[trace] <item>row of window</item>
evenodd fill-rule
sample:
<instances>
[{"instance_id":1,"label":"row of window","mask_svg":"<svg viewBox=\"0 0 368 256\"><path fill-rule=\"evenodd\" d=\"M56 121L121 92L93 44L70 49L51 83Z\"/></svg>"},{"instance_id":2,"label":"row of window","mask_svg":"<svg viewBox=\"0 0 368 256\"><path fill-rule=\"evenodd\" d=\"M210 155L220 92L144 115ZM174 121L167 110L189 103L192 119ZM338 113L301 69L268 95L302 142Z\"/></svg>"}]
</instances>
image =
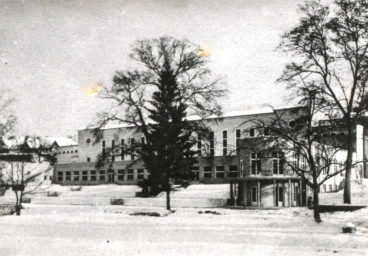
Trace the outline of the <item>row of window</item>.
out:
<instances>
[{"instance_id":1,"label":"row of window","mask_svg":"<svg viewBox=\"0 0 368 256\"><path fill-rule=\"evenodd\" d=\"M338 186L336 185L332 186L334 185L330 184L329 183L328 188L326 184L323 184L320 190L321 193L326 193L337 192L338 190Z\"/></svg>"},{"instance_id":2,"label":"row of window","mask_svg":"<svg viewBox=\"0 0 368 256\"><path fill-rule=\"evenodd\" d=\"M71 150L69 151L59 151L58 154L65 154L74 153L78 153L78 150L73 150L75 151Z\"/></svg>"},{"instance_id":3,"label":"row of window","mask_svg":"<svg viewBox=\"0 0 368 256\"><path fill-rule=\"evenodd\" d=\"M63 172L61 171L57 172L57 180L60 181L100 181L105 182L126 181L132 181L136 179L140 180L141 179L147 178L148 174L144 169L136 169L138 170L131 169L123 170L125 169L120 169L116 171L110 169L106 171L104 170L97 170L99 171L93 170L73 171L69 171Z\"/></svg>"},{"instance_id":4,"label":"row of window","mask_svg":"<svg viewBox=\"0 0 368 256\"><path fill-rule=\"evenodd\" d=\"M277 152L273 152L272 155L272 170L273 174L277 175L284 174L284 170L283 168L284 166L282 157L283 157L282 153ZM250 166L251 174L253 175L257 175L261 173L261 153L256 153L252 152L251 154L250 152Z\"/></svg>"}]
</instances>

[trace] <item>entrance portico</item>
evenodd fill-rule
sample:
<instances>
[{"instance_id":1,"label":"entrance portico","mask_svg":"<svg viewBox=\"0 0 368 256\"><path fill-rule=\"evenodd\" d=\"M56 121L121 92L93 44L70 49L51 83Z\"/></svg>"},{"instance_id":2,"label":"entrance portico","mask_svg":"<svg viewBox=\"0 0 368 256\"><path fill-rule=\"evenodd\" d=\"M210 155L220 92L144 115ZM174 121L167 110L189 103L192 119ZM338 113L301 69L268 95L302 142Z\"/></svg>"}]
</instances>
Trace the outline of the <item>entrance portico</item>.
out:
<instances>
[{"instance_id":1,"label":"entrance portico","mask_svg":"<svg viewBox=\"0 0 368 256\"><path fill-rule=\"evenodd\" d=\"M249 177L235 178L230 181L230 204L238 206L253 207L283 207L306 206L306 197L307 189L305 185L299 177L274 177Z\"/></svg>"}]
</instances>

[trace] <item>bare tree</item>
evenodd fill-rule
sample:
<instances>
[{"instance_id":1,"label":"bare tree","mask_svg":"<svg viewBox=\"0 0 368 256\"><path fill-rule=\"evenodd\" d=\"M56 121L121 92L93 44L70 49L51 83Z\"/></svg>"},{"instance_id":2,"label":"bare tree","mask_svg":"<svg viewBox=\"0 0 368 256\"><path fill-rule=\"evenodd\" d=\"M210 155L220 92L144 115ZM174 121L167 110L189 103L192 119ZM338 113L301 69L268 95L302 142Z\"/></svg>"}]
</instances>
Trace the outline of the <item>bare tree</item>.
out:
<instances>
[{"instance_id":1,"label":"bare tree","mask_svg":"<svg viewBox=\"0 0 368 256\"><path fill-rule=\"evenodd\" d=\"M300 6L301 17L298 25L283 35L283 39L280 48L286 52L292 54L294 61L285 66L283 75L279 78L279 82L286 82L290 88L301 89L308 87L314 91L320 113L324 113L328 119L340 119L347 132L346 137L347 149L344 194L344 203L351 203L351 169L353 165L354 137L354 131L357 122L367 111L365 102L367 98L366 90L368 75L368 3L364 0L336 0L332 5L332 9L328 6L323 5L318 1L307 1Z\"/></svg>"},{"instance_id":2,"label":"bare tree","mask_svg":"<svg viewBox=\"0 0 368 256\"><path fill-rule=\"evenodd\" d=\"M55 156L53 153L46 155L42 151L42 146L36 144L40 140L35 137L25 137L32 140L33 140L35 147L28 150L23 150L21 146L24 144L14 137L12 137L12 141L16 143L8 152L1 155L1 167L0 172L1 182L11 187L15 195L15 210L17 215L21 214L23 200L25 195L32 194L38 191L45 182L45 180L42 175L51 168L50 163L52 163ZM38 176L42 176L42 179L37 180ZM42 163L49 163L45 165Z\"/></svg>"},{"instance_id":3,"label":"bare tree","mask_svg":"<svg viewBox=\"0 0 368 256\"><path fill-rule=\"evenodd\" d=\"M170 209L170 194L172 183L187 186L191 176L190 169L195 161L193 157L196 152L191 149L195 142L194 133L206 129L203 120L207 116L220 113L220 107L217 103L217 99L225 94L225 90L219 87L220 79L213 79L209 70L206 66L207 58L201 56L199 47L186 40L178 40L171 37L162 37L157 39L137 41L130 56L142 68L131 71L117 72L113 79L114 84L111 88L104 91L103 98L112 101L115 106L108 112L102 113L95 132L97 139L101 138L102 133L100 128L113 121L130 125L134 128L137 135L145 137L143 141L137 140L127 145L116 144L114 148L119 148L123 153L132 155L143 162L150 173L149 182L155 193L165 190L167 195L167 209ZM102 152L101 160L114 160L115 156L113 147ZM187 114L194 114L198 116L196 121L187 120Z\"/></svg>"},{"instance_id":4,"label":"bare tree","mask_svg":"<svg viewBox=\"0 0 368 256\"><path fill-rule=\"evenodd\" d=\"M309 90L299 91L302 100L298 103L303 107L293 109L281 110L274 110L272 116L266 120L262 119L251 120L255 126L267 131L267 136L264 137L247 144L253 151L261 148L265 152L274 153L275 151L280 159L282 168L285 168L284 173L288 175L298 175L313 191L314 218L316 222L321 222L319 207L319 195L320 187L329 179L344 172L347 168L342 159L346 158L347 150L343 149L346 134L334 133L338 127L331 125L320 125L317 117L320 105L315 97L315 91ZM294 118L290 122L290 117Z\"/></svg>"}]
</instances>

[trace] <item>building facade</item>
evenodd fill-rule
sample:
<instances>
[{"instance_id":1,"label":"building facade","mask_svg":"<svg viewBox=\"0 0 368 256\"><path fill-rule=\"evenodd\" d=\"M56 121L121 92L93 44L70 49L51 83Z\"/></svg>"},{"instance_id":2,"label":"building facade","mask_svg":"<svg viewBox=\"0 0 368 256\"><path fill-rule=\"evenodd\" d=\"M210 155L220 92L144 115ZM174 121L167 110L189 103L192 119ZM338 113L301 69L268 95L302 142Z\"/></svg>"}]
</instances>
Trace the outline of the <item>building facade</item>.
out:
<instances>
[{"instance_id":1,"label":"building facade","mask_svg":"<svg viewBox=\"0 0 368 256\"><path fill-rule=\"evenodd\" d=\"M247 140L268 135L267 128L257 129L253 120L266 120L272 118L274 114L273 110L268 108L251 111L225 114L220 117L210 117L205 120L206 125L211 129L206 141L201 134L193 134L196 138L196 143L193 149L197 151L197 164L193 166L194 182L201 183L231 183L232 199L243 205L264 207L305 205L308 189L299 177L286 168L280 159L280 152L269 152L267 157L240 147L241 143L247 143ZM66 145L58 148L57 160L53 176L53 183L67 185L94 185L106 183L125 184L136 184L149 175L142 162L138 160L133 155L123 154L118 148L138 142L144 142L145 138L131 126L116 126L101 128L102 138L97 142L91 129L83 129L78 131L78 145ZM282 112L283 119L292 125L305 108L295 107L293 108L284 108L275 110ZM105 154L109 149L116 147L112 164L104 167L96 168L97 159ZM361 151L361 158L367 159ZM336 180L332 188L335 189ZM328 189L330 184L326 183Z\"/></svg>"}]
</instances>

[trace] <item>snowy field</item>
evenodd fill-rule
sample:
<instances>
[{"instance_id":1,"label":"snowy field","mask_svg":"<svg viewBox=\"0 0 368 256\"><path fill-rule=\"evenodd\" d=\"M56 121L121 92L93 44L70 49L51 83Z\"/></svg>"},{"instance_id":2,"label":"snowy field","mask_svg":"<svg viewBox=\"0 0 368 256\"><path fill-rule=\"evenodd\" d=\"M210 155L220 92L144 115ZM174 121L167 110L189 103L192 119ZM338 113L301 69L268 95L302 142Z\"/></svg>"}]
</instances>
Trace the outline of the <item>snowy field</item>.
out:
<instances>
[{"instance_id":1,"label":"snowy field","mask_svg":"<svg viewBox=\"0 0 368 256\"><path fill-rule=\"evenodd\" d=\"M165 217L133 216L128 214L141 211L147 212L154 211L165 213L162 208L138 208L118 206L67 206L26 204L21 216L0 216L0 255L7 256L58 255L62 256L75 255L95 256L116 255L266 255L368 255L368 210L366 209L351 213L322 214L323 223L317 224L313 222L312 212L304 208L292 208L277 210L242 210L214 209L221 215L207 214L198 214L204 209L179 209ZM357 225L357 234L341 234L341 226L347 222L352 222Z\"/></svg>"}]
</instances>

